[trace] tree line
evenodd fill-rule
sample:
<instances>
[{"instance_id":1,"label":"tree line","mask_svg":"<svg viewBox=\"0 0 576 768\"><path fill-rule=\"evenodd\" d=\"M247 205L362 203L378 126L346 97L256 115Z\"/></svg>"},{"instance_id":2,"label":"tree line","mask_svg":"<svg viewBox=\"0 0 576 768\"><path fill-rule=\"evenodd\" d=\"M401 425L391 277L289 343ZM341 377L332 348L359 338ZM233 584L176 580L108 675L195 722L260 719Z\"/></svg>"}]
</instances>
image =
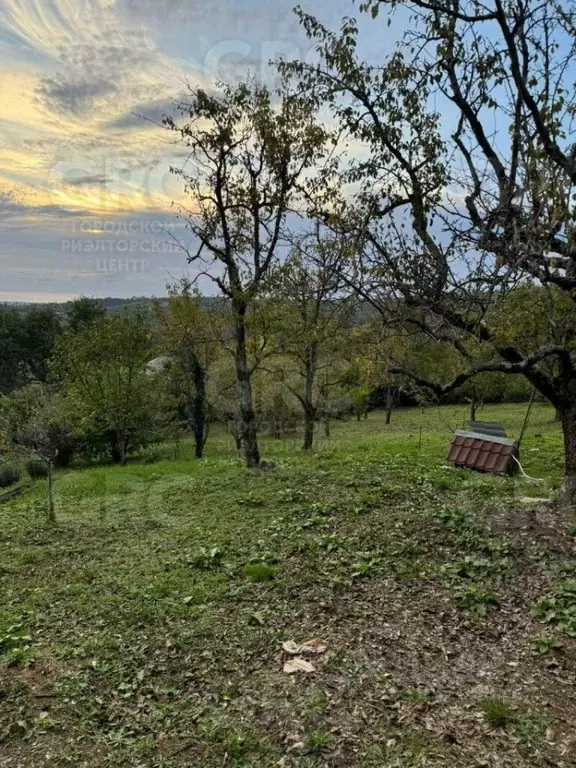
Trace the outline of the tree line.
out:
<instances>
[{"instance_id":1,"label":"tree line","mask_svg":"<svg viewBox=\"0 0 576 768\"><path fill-rule=\"evenodd\" d=\"M409 21L398 44L381 61L369 62L362 55L359 20L349 15L335 32L299 7L295 10L316 54L313 60L277 62L281 83L275 93L256 83L193 90L180 108L181 118L163 120L186 148L187 164L173 169L183 179L189 200L179 211L193 237L182 245L190 262L211 278L232 304L235 327L236 380L240 405L240 430L248 466L259 464L252 393L246 353L246 313L285 249L297 247L316 231L333 244L332 272L378 313L384 326L424 335L430 347L458 360L458 370L450 377L426 375L399 360L390 372L404 376L439 400L484 374L519 375L555 407L563 429L566 461L565 500L576 504L576 388L574 303L576 298L576 161L572 128L576 109L571 64L576 48L576 4L574 0L540 3L532 0L368 0L359 7L384 33L398 12Z\"/></svg>"},{"instance_id":2,"label":"tree line","mask_svg":"<svg viewBox=\"0 0 576 768\"><path fill-rule=\"evenodd\" d=\"M192 90L175 118L164 118L164 126L184 148L187 162L171 170L181 178L189 200L178 209L190 236L177 242L196 273L212 280L223 300L222 311L206 318L190 285L176 286L167 311L155 313L163 338L165 364L159 364L166 391L195 434L198 455L206 438L207 402L224 413L248 467L259 466L258 424L266 393L278 414L282 400L293 398L304 419L306 449L313 444L314 426L335 392L348 390L359 414L369 388L382 383L414 389L436 402L466 388L473 404L494 381L515 380L527 391L534 390L555 407L562 425L566 458L565 500L576 504L576 416L575 319L576 279L575 196L576 168L572 127L576 106L569 67L576 47L576 3L523 0L368 0L359 8L384 30L399 11L411 20L400 42L381 61L367 62L362 55L359 21L348 16L336 32L299 8L298 18L315 47L315 60L277 62L280 85L273 91L257 81ZM126 420L126 403L143 429L153 409L138 406L160 385L143 367L156 338L141 315L63 333L55 345L53 370L71 411L105 443L114 459L121 462L138 441ZM97 404L105 392L113 392L118 406L97 417ZM370 321L359 326L350 320L359 304L373 309ZM113 367L120 357L123 376Z\"/></svg>"}]
</instances>

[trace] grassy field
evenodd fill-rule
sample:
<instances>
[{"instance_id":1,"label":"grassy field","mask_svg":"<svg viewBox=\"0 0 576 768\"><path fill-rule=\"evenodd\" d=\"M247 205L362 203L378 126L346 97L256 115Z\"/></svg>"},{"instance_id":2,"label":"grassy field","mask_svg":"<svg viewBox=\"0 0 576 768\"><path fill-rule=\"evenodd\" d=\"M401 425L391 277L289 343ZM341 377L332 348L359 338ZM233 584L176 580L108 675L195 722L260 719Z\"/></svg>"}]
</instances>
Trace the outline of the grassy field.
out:
<instances>
[{"instance_id":1,"label":"grassy field","mask_svg":"<svg viewBox=\"0 0 576 768\"><path fill-rule=\"evenodd\" d=\"M209 441L207 459L196 463L186 442L177 461L171 446L127 466L80 469L59 473L56 483L57 527L44 525L44 486L40 482L19 499L0 506L0 764L5 768L50 766L196 768L297 766L301 768L398 768L471 766L576 766L576 562L574 521L552 506L525 497L550 498L561 479L561 436L551 409L536 404L522 452L523 468L540 483L455 470L445 464L451 429L462 427L467 415L461 407L399 411L388 428L381 413L362 421L335 425L330 440L320 435L314 455L303 456L296 438L262 441L264 456L277 462L272 471L247 471L233 454L231 438L221 433ZM484 408L478 418L501 421L514 438L521 431L525 405ZM285 650L314 639L322 652L306 647L294 656ZM290 674L284 666L295 658L308 662Z\"/></svg>"}]
</instances>

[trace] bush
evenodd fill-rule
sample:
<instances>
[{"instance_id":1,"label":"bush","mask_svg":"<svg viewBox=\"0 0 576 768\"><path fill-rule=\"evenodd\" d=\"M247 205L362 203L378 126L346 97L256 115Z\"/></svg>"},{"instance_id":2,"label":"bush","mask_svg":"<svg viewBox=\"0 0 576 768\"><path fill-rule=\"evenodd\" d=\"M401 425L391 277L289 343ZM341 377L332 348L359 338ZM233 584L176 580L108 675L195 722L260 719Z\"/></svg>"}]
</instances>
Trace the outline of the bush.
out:
<instances>
[{"instance_id":1,"label":"bush","mask_svg":"<svg viewBox=\"0 0 576 768\"><path fill-rule=\"evenodd\" d=\"M0 465L0 488L7 488L13 485L19 481L21 477L21 471L16 465L10 464Z\"/></svg>"},{"instance_id":2,"label":"bush","mask_svg":"<svg viewBox=\"0 0 576 768\"><path fill-rule=\"evenodd\" d=\"M45 462L40 459L34 458L30 458L26 463L26 470L31 479L43 479L47 478L48 474L48 468Z\"/></svg>"}]
</instances>

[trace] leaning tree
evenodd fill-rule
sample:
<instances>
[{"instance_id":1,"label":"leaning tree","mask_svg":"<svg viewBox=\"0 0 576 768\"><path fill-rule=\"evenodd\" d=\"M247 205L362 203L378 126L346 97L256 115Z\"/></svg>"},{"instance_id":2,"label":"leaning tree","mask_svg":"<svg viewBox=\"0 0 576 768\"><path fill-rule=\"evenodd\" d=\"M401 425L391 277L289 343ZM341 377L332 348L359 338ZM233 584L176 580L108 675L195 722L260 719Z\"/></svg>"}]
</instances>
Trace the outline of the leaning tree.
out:
<instances>
[{"instance_id":1,"label":"leaning tree","mask_svg":"<svg viewBox=\"0 0 576 768\"><path fill-rule=\"evenodd\" d=\"M566 459L565 500L576 504L576 344L574 339L576 291L576 148L571 135L576 106L572 60L576 49L576 4L571 0L370 0L361 6L378 22L395 20L406 27L401 42L383 62L371 65L362 59L357 22L346 18L339 33L333 33L312 17L298 11L308 35L316 41L317 61L281 64L285 73L293 76L298 90L330 104L355 151L348 154L343 171L348 192L340 203L322 211L333 226L356 232L363 255L349 266L348 279L391 322L410 323L429 337L458 351L461 371L449 383L414 377L441 397L483 372L521 374L556 407L562 421ZM538 334L523 334L523 321L538 312Z\"/></svg>"},{"instance_id":2,"label":"leaning tree","mask_svg":"<svg viewBox=\"0 0 576 768\"><path fill-rule=\"evenodd\" d=\"M190 203L179 209L194 237L193 247L186 247L189 262L214 281L230 303L235 340L235 365L241 442L248 468L258 466L260 462L250 371L247 355L246 317L250 307L257 298L283 247L285 226L291 210L296 215L302 208L306 186L312 177L311 170L328 157L328 131L316 120L317 110L314 102L305 94L288 96L284 93L273 94L264 86L249 83L236 86L221 85L213 92L193 91L190 102L182 105L184 124L165 117L166 126L178 134L188 153L186 164L171 170L183 179Z\"/></svg>"}]
</instances>

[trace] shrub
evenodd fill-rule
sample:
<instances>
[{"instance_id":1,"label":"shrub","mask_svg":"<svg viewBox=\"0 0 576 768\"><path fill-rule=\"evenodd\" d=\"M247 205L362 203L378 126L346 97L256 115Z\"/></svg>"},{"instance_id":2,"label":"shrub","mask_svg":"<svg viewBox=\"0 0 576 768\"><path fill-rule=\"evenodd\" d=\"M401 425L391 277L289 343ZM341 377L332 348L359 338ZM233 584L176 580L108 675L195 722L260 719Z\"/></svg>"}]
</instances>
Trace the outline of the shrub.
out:
<instances>
[{"instance_id":1,"label":"shrub","mask_svg":"<svg viewBox=\"0 0 576 768\"><path fill-rule=\"evenodd\" d=\"M48 474L48 468L45 462L40 459L34 458L30 458L26 463L26 470L31 479L43 479L47 478Z\"/></svg>"},{"instance_id":2,"label":"shrub","mask_svg":"<svg viewBox=\"0 0 576 768\"><path fill-rule=\"evenodd\" d=\"M273 581L276 575L276 569L264 563L256 563L252 564L247 564L244 568L244 576L254 581L260 582Z\"/></svg>"},{"instance_id":3,"label":"shrub","mask_svg":"<svg viewBox=\"0 0 576 768\"><path fill-rule=\"evenodd\" d=\"M21 477L21 471L16 465L10 464L0 465L0 488L7 488L19 481Z\"/></svg>"}]
</instances>

